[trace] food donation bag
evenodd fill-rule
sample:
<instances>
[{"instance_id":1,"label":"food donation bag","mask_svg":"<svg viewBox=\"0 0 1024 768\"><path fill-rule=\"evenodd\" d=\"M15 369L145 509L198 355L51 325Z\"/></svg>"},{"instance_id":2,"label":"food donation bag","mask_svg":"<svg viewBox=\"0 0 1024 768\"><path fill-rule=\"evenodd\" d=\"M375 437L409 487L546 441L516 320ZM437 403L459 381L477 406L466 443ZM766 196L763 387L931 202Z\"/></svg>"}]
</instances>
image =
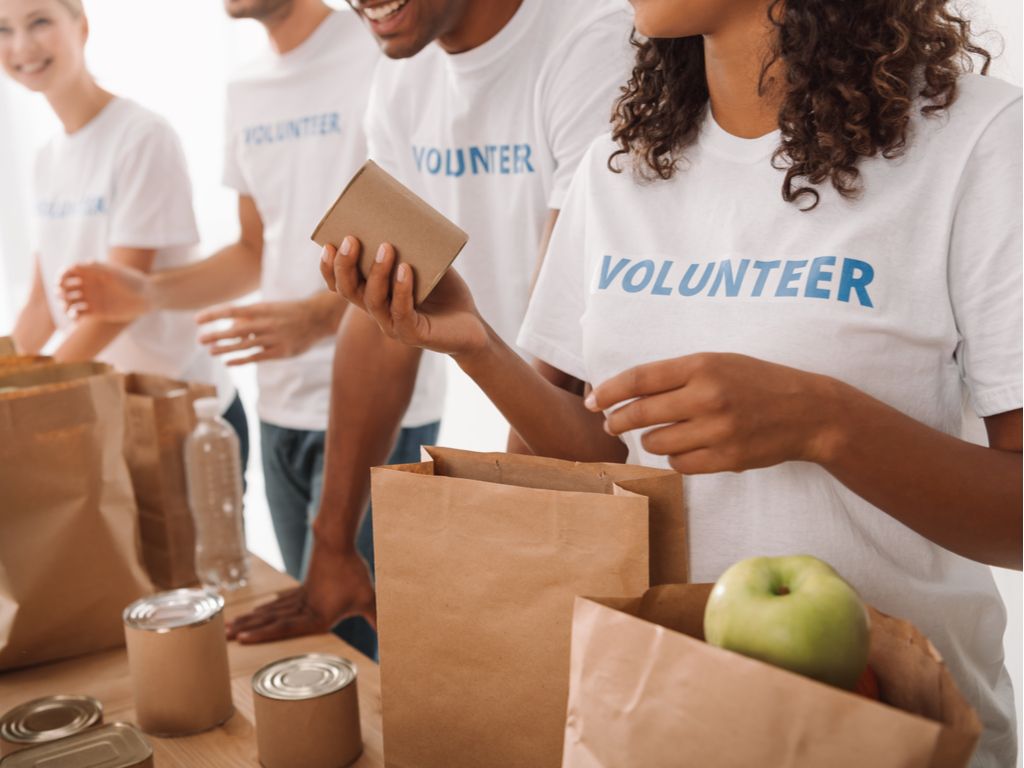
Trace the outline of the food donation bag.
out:
<instances>
[{"instance_id":1,"label":"food donation bag","mask_svg":"<svg viewBox=\"0 0 1024 768\"><path fill-rule=\"evenodd\" d=\"M568 687L569 640L574 595L607 592L626 595L644 590L648 584L687 578L686 532L680 475L670 471L614 464L584 464L533 457L428 448L429 460L418 464L374 468L372 485L385 760L389 768L556 768L560 764Z\"/></svg>"}]
</instances>

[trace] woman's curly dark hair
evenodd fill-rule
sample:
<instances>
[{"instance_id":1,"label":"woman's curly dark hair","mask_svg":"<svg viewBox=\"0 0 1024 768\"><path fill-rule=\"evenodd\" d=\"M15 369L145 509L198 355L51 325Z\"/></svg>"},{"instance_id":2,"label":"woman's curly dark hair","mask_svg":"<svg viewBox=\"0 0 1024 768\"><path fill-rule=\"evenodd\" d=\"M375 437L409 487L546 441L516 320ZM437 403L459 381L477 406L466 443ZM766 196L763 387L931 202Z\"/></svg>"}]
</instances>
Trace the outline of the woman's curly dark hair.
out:
<instances>
[{"instance_id":1,"label":"woman's curly dark hair","mask_svg":"<svg viewBox=\"0 0 1024 768\"><path fill-rule=\"evenodd\" d=\"M785 172L781 195L788 203L809 197L808 211L817 205L820 195L813 187L828 180L843 198L859 194L858 160L862 157L897 157L905 151L914 100L921 96L925 115L942 112L956 100L958 75L973 68L972 53L983 60L981 72L986 75L992 57L972 41L969 23L943 0L772 0L767 13L776 32L771 52L762 66L760 88L778 88L782 100L778 121L782 140L773 157L774 166ZM633 154L641 176L670 179L684 150L696 140L709 100L704 63L703 39L698 36L674 39L641 39L634 30L632 41L637 53L634 70L614 109L612 138L620 145L609 160L609 168L619 171L614 161L618 155ZM780 73L779 83L768 80L769 68Z\"/></svg>"}]
</instances>

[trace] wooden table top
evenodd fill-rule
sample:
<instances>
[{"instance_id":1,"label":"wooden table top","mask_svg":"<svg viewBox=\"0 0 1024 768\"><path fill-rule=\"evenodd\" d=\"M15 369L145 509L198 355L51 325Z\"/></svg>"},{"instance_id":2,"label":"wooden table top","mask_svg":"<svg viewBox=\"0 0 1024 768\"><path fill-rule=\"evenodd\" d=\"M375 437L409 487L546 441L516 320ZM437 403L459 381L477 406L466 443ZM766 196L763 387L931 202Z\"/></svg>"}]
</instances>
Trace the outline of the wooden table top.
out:
<instances>
[{"instance_id":1,"label":"wooden table top","mask_svg":"<svg viewBox=\"0 0 1024 768\"><path fill-rule=\"evenodd\" d=\"M325 634L266 644L243 646L234 642L228 643L235 713L223 726L199 735L169 739L145 736L153 747L157 768L241 768L245 766L258 766L250 677L261 667L277 659L308 653L331 653L352 660L358 668L357 680L364 752L354 766L358 768L383 768L379 671L377 665L333 635ZM0 714L21 703L40 697L58 694L84 694L100 699L104 708L104 722L136 722L126 652L122 648L63 661L0 674ZM258 558L252 556L250 584L236 592L226 594L226 616L230 618L245 612L296 584L290 577L275 570Z\"/></svg>"}]
</instances>

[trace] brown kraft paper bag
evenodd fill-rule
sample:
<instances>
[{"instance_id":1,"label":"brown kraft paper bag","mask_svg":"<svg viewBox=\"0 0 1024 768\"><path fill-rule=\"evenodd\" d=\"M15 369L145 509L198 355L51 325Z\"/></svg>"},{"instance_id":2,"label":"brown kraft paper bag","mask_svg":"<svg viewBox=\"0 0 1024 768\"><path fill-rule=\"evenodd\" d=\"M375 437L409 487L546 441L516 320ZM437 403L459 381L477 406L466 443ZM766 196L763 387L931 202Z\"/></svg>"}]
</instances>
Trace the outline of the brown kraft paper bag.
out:
<instances>
[{"instance_id":1,"label":"brown kraft paper bag","mask_svg":"<svg viewBox=\"0 0 1024 768\"><path fill-rule=\"evenodd\" d=\"M35 366L0 375L0 389L13 388L0 395L0 654L0 670L79 655L123 644L122 608L152 589L138 559L136 509L123 451L125 397L122 378L105 365L96 363Z\"/></svg>"},{"instance_id":2,"label":"brown kraft paper bag","mask_svg":"<svg viewBox=\"0 0 1024 768\"><path fill-rule=\"evenodd\" d=\"M626 596L635 586L687 577L686 535L681 477L673 472L615 464L580 464L543 458L429 448L430 462L374 469L372 483L385 761L392 768L556 768L560 764L567 697L570 630L574 595L602 589Z\"/></svg>"},{"instance_id":3,"label":"brown kraft paper bag","mask_svg":"<svg viewBox=\"0 0 1024 768\"><path fill-rule=\"evenodd\" d=\"M194 555L195 539L194 525L188 500L184 460L184 442L196 425L193 402L199 398L217 396L213 385L182 382L155 375L129 374L126 378L127 405L126 415L125 454L138 508L143 560L151 579L164 590L196 584Z\"/></svg>"},{"instance_id":4,"label":"brown kraft paper bag","mask_svg":"<svg viewBox=\"0 0 1024 768\"><path fill-rule=\"evenodd\" d=\"M980 721L958 691L935 648L914 626L871 609L871 644L869 662L879 679L884 704L703 643L703 612L712 584L656 586L638 598L577 598L574 610L569 700L562 768L673 768L677 766L831 768L961 768L967 765L981 731Z\"/></svg>"}]
</instances>

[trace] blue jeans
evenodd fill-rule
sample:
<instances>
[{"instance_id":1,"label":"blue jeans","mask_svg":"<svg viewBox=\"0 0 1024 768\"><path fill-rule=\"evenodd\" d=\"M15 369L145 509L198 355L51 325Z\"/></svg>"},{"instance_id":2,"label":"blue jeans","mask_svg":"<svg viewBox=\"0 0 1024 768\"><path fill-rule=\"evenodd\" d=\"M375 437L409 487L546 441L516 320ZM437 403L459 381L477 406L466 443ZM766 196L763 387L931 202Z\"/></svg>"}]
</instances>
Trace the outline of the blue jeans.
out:
<instances>
[{"instance_id":1,"label":"blue jeans","mask_svg":"<svg viewBox=\"0 0 1024 768\"><path fill-rule=\"evenodd\" d=\"M297 580L304 580L312 547L312 523L319 509L323 481L325 432L296 430L261 422L262 456L266 493L276 536L287 573ZM411 463L420 461L420 446L436 444L440 423L436 422L419 427L402 429L387 464ZM341 621L332 631L372 660L376 659L377 645L376 634L367 621L360 616ZM356 548L374 574L372 523L372 510L369 506L357 532Z\"/></svg>"},{"instance_id":2,"label":"blue jeans","mask_svg":"<svg viewBox=\"0 0 1024 768\"><path fill-rule=\"evenodd\" d=\"M237 393L226 411L222 414L222 418L230 424L238 436L240 447L241 470L243 477L243 489L246 485L246 475L249 452L249 435L246 414L242 401Z\"/></svg>"}]
</instances>

